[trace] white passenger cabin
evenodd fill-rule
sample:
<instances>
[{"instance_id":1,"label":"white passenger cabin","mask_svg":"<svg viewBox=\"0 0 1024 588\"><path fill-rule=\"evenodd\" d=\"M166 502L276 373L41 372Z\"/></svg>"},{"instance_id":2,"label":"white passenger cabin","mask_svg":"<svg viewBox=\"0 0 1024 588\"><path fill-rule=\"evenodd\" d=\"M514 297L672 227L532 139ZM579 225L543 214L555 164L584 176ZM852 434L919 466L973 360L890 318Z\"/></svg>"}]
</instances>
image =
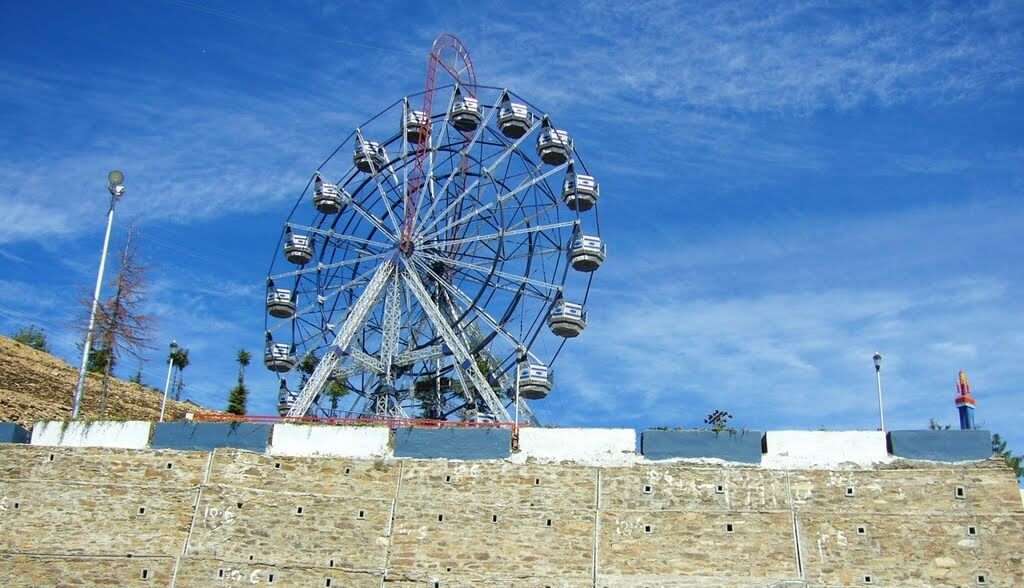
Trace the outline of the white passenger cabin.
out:
<instances>
[{"instance_id":1,"label":"white passenger cabin","mask_svg":"<svg viewBox=\"0 0 1024 588\"><path fill-rule=\"evenodd\" d=\"M296 304L291 290L282 288L273 288L268 290L266 300L267 310L270 315L276 318L288 319L294 317L296 310Z\"/></svg>"},{"instance_id":2,"label":"white passenger cabin","mask_svg":"<svg viewBox=\"0 0 1024 588\"><path fill-rule=\"evenodd\" d=\"M324 181L321 176L317 175L314 181L314 196L313 200L316 210L325 214L334 214L338 213L346 202L339 187L335 184Z\"/></svg>"},{"instance_id":3,"label":"white passenger cabin","mask_svg":"<svg viewBox=\"0 0 1024 588\"><path fill-rule=\"evenodd\" d=\"M365 173L375 173L380 171L384 166L387 160L385 150L378 142L372 141L362 141L353 152L353 162L359 170Z\"/></svg>"},{"instance_id":4,"label":"white passenger cabin","mask_svg":"<svg viewBox=\"0 0 1024 588\"><path fill-rule=\"evenodd\" d=\"M475 131L480 125L482 118L482 112L478 100L473 97L465 97L457 96L453 103L449 118L452 125L460 131L466 132Z\"/></svg>"},{"instance_id":5,"label":"white passenger cabin","mask_svg":"<svg viewBox=\"0 0 1024 588\"><path fill-rule=\"evenodd\" d=\"M577 303L570 302L563 300L558 300L553 306L548 316L547 322L550 329L556 336L570 338L578 336L585 329L587 318L587 314L582 305Z\"/></svg>"},{"instance_id":6,"label":"white passenger cabin","mask_svg":"<svg viewBox=\"0 0 1024 588\"><path fill-rule=\"evenodd\" d=\"M299 234L289 233L284 246L284 253L287 260L292 263L298 265L303 265L312 259L314 252L313 240L308 236Z\"/></svg>"},{"instance_id":7,"label":"white passenger cabin","mask_svg":"<svg viewBox=\"0 0 1024 588\"><path fill-rule=\"evenodd\" d=\"M598 269L604 261L606 257L606 246L599 236L579 235L572 241L570 252L570 263L574 270L584 272L592 272Z\"/></svg>"},{"instance_id":8,"label":"white passenger cabin","mask_svg":"<svg viewBox=\"0 0 1024 588\"><path fill-rule=\"evenodd\" d=\"M507 137L514 139L519 139L529 131L533 124L534 117L526 105L518 103L506 102L501 107L499 114L499 126L503 134Z\"/></svg>"},{"instance_id":9,"label":"white passenger cabin","mask_svg":"<svg viewBox=\"0 0 1024 588\"><path fill-rule=\"evenodd\" d=\"M539 363L528 363L520 366L519 371L519 396L525 399L533 400L546 398L552 387L551 376L551 371L546 365Z\"/></svg>"},{"instance_id":10,"label":"white passenger cabin","mask_svg":"<svg viewBox=\"0 0 1024 588\"><path fill-rule=\"evenodd\" d=\"M570 171L566 176L563 185L563 199L569 209L582 212L589 210L596 204L600 194L599 185L593 176L575 173L574 171Z\"/></svg>"}]
</instances>

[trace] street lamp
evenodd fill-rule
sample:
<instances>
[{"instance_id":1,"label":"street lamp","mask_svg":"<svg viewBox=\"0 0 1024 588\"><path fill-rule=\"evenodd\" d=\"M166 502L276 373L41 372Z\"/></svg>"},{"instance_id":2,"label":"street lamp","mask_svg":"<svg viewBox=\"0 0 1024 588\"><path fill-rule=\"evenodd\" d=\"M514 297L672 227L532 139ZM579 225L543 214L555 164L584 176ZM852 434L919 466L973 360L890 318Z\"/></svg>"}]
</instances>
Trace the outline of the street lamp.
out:
<instances>
[{"instance_id":1,"label":"street lamp","mask_svg":"<svg viewBox=\"0 0 1024 588\"><path fill-rule=\"evenodd\" d=\"M882 355L876 351L873 356L873 360L876 372L876 380L880 418L881 431L885 434L884 412L882 386L880 373L882 361Z\"/></svg>"},{"instance_id":2,"label":"street lamp","mask_svg":"<svg viewBox=\"0 0 1024 588\"><path fill-rule=\"evenodd\" d=\"M108 173L108 190L111 195L107 217L107 223L95 289L92 301L89 322L83 349L83 355L73 398L71 419L77 418L79 414L85 381L86 368L95 328L95 318L98 307L110 238L115 206L117 202L125 193L124 174L118 170L114 170Z\"/></svg>"},{"instance_id":3,"label":"street lamp","mask_svg":"<svg viewBox=\"0 0 1024 588\"><path fill-rule=\"evenodd\" d=\"M176 341L172 340L169 346L168 367L163 396L161 404L159 419L160 423L164 421L165 408L170 384L174 360L174 355L178 348Z\"/></svg>"}]
</instances>

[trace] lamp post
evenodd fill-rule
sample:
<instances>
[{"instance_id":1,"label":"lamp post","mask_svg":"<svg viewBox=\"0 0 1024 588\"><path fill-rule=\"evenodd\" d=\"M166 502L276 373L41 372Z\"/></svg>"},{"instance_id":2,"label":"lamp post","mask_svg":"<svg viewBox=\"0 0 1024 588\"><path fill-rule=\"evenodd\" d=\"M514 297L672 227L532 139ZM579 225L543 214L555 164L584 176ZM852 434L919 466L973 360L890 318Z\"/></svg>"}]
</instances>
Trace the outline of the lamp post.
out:
<instances>
[{"instance_id":1,"label":"lamp post","mask_svg":"<svg viewBox=\"0 0 1024 588\"><path fill-rule=\"evenodd\" d=\"M85 373L95 327L95 318L98 307L110 238L115 207L118 200L122 197L126 190L124 183L124 174L118 170L114 170L108 173L108 190L111 194L105 234L95 289L92 301L89 322L83 348L83 355L72 403L72 419L77 418L79 414L85 381Z\"/></svg>"},{"instance_id":2,"label":"lamp post","mask_svg":"<svg viewBox=\"0 0 1024 588\"><path fill-rule=\"evenodd\" d=\"M884 411L882 387L880 372L882 361L882 355L876 351L873 356L873 360L876 372L876 380L880 418L880 423L881 431L885 434Z\"/></svg>"},{"instance_id":3,"label":"lamp post","mask_svg":"<svg viewBox=\"0 0 1024 588\"><path fill-rule=\"evenodd\" d=\"M174 361L174 354L178 347L176 341L172 340L169 346L168 367L163 396L161 404L159 419L160 423L164 421L165 407L168 395Z\"/></svg>"}]
</instances>

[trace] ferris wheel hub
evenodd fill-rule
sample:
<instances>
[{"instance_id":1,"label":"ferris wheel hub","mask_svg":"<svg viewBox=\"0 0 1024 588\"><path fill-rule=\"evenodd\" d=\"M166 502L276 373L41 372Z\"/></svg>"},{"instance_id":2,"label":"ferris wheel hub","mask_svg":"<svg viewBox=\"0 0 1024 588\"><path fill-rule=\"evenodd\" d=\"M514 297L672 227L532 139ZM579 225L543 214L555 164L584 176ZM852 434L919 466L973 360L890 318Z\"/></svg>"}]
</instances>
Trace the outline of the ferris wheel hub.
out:
<instances>
[{"instance_id":1,"label":"ferris wheel hub","mask_svg":"<svg viewBox=\"0 0 1024 588\"><path fill-rule=\"evenodd\" d=\"M415 245L413 239L404 237L400 241L399 246L399 250L406 258L411 257L415 250Z\"/></svg>"}]
</instances>

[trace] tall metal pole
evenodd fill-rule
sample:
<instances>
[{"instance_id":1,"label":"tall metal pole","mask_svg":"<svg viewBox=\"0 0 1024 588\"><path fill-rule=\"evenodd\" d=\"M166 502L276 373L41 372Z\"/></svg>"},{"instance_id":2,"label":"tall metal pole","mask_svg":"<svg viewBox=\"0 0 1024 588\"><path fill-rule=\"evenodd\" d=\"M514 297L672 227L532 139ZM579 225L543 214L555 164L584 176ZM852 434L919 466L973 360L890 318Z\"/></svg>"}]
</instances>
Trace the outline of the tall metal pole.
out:
<instances>
[{"instance_id":1,"label":"tall metal pole","mask_svg":"<svg viewBox=\"0 0 1024 588\"><path fill-rule=\"evenodd\" d=\"M160 411L159 419L160 423L164 421L165 408L167 400L173 367L173 352L176 350L177 346L176 342L172 340L170 347L170 352L168 356L168 368Z\"/></svg>"},{"instance_id":2,"label":"tall metal pole","mask_svg":"<svg viewBox=\"0 0 1024 588\"><path fill-rule=\"evenodd\" d=\"M89 323L83 348L83 354L72 404L71 419L77 418L79 414L84 387L87 363L91 348L92 339L95 327L95 318L98 307L109 244L115 207L118 198L124 193L123 176L120 172L112 172L108 177L108 186L111 196L103 245L95 289L92 301Z\"/></svg>"},{"instance_id":3,"label":"tall metal pole","mask_svg":"<svg viewBox=\"0 0 1024 588\"><path fill-rule=\"evenodd\" d=\"M881 362L882 358L881 354L876 352L873 357L876 371L876 380L880 418L880 426L883 433L886 431L884 419L884 410L882 386L880 373L881 367Z\"/></svg>"}]
</instances>

